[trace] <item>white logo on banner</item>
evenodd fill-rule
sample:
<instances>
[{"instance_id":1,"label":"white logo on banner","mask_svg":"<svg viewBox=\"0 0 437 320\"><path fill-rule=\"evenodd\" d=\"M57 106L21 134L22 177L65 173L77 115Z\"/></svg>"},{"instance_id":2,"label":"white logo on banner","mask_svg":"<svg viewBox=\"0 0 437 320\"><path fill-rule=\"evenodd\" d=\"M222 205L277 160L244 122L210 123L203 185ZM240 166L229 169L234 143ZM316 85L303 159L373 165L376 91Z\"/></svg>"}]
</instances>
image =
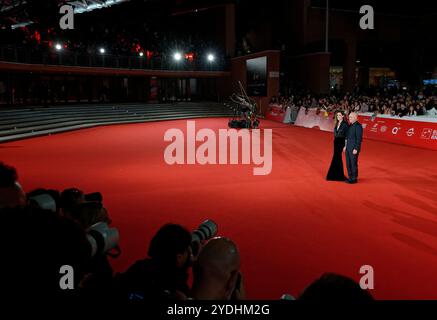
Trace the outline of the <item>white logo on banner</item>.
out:
<instances>
[{"instance_id":1,"label":"white logo on banner","mask_svg":"<svg viewBox=\"0 0 437 320\"><path fill-rule=\"evenodd\" d=\"M367 123L363 123L365 124L362 124L363 129L366 129L367 125Z\"/></svg>"},{"instance_id":2,"label":"white logo on banner","mask_svg":"<svg viewBox=\"0 0 437 320\"><path fill-rule=\"evenodd\" d=\"M378 124L376 124L378 123L374 124L371 130L371 131L376 133L377 131L378 133Z\"/></svg>"},{"instance_id":3,"label":"white logo on banner","mask_svg":"<svg viewBox=\"0 0 437 320\"><path fill-rule=\"evenodd\" d=\"M437 130L435 130L434 129L433 134L431 138L433 140L437 140Z\"/></svg>"},{"instance_id":4,"label":"white logo on banner","mask_svg":"<svg viewBox=\"0 0 437 320\"><path fill-rule=\"evenodd\" d=\"M414 128L410 128L407 132L407 136L410 137L412 137L413 136L415 132L414 133Z\"/></svg>"},{"instance_id":5,"label":"white logo on banner","mask_svg":"<svg viewBox=\"0 0 437 320\"><path fill-rule=\"evenodd\" d=\"M431 137L433 133L433 129L428 128L424 128L421 135L421 139L431 139Z\"/></svg>"},{"instance_id":6,"label":"white logo on banner","mask_svg":"<svg viewBox=\"0 0 437 320\"><path fill-rule=\"evenodd\" d=\"M387 126L382 126L380 130L383 134L384 133L387 131Z\"/></svg>"},{"instance_id":7,"label":"white logo on banner","mask_svg":"<svg viewBox=\"0 0 437 320\"><path fill-rule=\"evenodd\" d=\"M392 134L395 135L397 135L400 129L399 127L394 127L392 130Z\"/></svg>"}]
</instances>

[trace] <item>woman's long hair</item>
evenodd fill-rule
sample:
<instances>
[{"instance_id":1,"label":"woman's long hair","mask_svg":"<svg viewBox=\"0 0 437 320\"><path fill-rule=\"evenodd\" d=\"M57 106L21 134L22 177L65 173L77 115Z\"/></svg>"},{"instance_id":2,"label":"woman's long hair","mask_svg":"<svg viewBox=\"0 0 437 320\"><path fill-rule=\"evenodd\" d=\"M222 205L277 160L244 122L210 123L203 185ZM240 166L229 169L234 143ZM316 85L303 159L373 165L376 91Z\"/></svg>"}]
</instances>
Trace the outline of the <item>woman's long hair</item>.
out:
<instances>
[{"instance_id":1,"label":"woman's long hair","mask_svg":"<svg viewBox=\"0 0 437 320\"><path fill-rule=\"evenodd\" d=\"M338 125L338 121L337 117L338 113L340 113L344 116L342 117L345 118L345 114L342 110L338 110L334 112L334 119L335 127L339 126ZM342 120L345 121L345 119Z\"/></svg>"}]
</instances>

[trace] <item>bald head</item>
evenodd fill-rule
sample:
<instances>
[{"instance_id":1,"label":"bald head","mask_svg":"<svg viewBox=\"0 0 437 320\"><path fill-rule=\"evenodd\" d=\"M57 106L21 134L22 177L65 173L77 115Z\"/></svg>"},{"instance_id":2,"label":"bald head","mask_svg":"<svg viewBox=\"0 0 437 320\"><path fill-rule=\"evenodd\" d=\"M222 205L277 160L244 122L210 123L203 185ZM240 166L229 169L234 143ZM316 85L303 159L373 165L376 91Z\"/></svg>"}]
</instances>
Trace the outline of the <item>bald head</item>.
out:
<instances>
[{"instance_id":1,"label":"bald head","mask_svg":"<svg viewBox=\"0 0 437 320\"><path fill-rule=\"evenodd\" d=\"M355 123L357 120L358 116L356 112L351 112L349 115L349 120L351 124Z\"/></svg>"},{"instance_id":2,"label":"bald head","mask_svg":"<svg viewBox=\"0 0 437 320\"><path fill-rule=\"evenodd\" d=\"M221 300L229 298L235 286L240 266L240 255L237 247L234 242L226 238L214 238L209 241L202 249L193 268L193 293L199 299L216 299Z\"/></svg>"},{"instance_id":3,"label":"bald head","mask_svg":"<svg viewBox=\"0 0 437 320\"><path fill-rule=\"evenodd\" d=\"M239 268L240 262L240 257L238 249L233 241L226 238L214 238L209 241L201 251L197 261L199 268L204 269L208 269L217 273L217 277L221 273L226 273L230 272Z\"/></svg>"}]
</instances>

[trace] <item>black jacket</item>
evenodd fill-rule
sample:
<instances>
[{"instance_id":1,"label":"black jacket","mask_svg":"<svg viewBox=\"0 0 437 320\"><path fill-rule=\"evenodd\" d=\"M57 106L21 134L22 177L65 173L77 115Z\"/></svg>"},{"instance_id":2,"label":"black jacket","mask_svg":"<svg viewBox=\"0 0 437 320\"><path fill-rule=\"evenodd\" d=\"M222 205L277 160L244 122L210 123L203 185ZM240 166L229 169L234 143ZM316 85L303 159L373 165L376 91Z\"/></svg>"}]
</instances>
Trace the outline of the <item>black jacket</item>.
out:
<instances>
[{"instance_id":1,"label":"black jacket","mask_svg":"<svg viewBox=\"0 0 437 320\"><path fill-rule=\"evenodd\" d=\"M355 123L349 126L348 132L346 138L347 141L346 146L347 151L348 151L352 152L355 148L360 153L361 147L363 134L363 130L362 126L359 122L355 122Z\"/></svg>"},{"instance_id":2,"label":"black jacket","mask_svg":"<svg viewBox=\"0 0 437 320\"><path fill-rule=\"evenodd\" d=\"M337 130L337 126L335 126L334 131L334 137L337 138L346 138L349 126L346 121L342 121L342 122Z\"/></svg>"}]
</instances>

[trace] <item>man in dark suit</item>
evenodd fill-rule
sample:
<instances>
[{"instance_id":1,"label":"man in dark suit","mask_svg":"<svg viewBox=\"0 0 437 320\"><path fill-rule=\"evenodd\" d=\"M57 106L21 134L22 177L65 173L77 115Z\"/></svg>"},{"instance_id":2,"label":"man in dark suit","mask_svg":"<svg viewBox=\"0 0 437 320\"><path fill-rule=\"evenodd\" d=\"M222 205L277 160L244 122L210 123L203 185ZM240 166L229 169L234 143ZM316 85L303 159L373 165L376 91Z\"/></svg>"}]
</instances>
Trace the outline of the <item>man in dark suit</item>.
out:
<instances>
[{"instance_id":1,"label":"man in dark suit","mask_svg":"<svg viewBox=\"0 0 437 320\"><path fill-rule=\"evenodd\" d=\"M357 183L358 175L358 159L361 149L363 130L362 126L357 120L357 113L353 112L349 115L350 126L346 138L346 145L344 149L346 153L346 161L349 178L346 182L350 184Z\"/></svg>"}]
</instances>

